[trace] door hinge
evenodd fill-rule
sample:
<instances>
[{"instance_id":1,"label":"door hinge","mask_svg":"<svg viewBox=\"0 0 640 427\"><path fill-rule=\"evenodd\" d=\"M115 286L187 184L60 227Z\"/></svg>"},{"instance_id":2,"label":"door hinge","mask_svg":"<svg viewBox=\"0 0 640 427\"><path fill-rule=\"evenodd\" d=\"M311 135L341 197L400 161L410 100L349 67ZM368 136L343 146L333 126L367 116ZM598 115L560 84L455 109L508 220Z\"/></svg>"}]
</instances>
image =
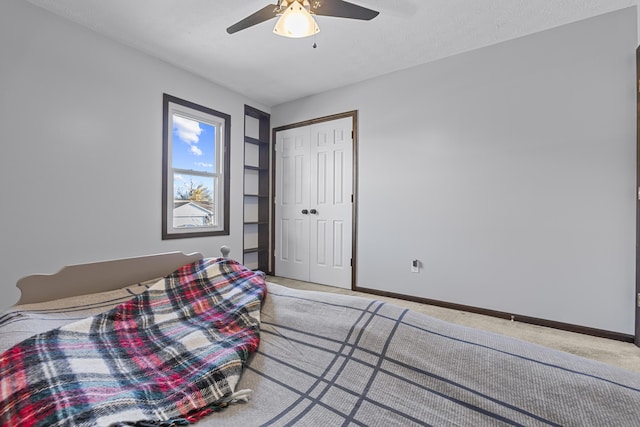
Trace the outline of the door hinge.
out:
<instances>
[{"instance_id":1,"label":"door hinge","mask_svg":"<svg viewBox=\"0 0 640 427\"><path fill-rule=\"evenodd\" d=\"M640 187L638 187L638 199L640 202Z\"/></svg>"},{"instance_id":2,"label":"door hinge","mask_svg":"<svg viewBox=\"0 0 640 427\"><path fill-rule=\"evenodd\" d=\"M640 308L640 293L638 293L637 296L637 307Z\"/></svg>"},{"instance_id":3,"label":"door hinge","mask_svg":"<svg viewBox=\"0 0 640 427\"><path fill-rule=\"evenodd\" d=\"M354 203L354 196L352 193L351 198L351 203ZM640 196L640 191L639 193L639 198Z\"/></svg>"},{"instance_id":4,"label":"door hinge","mask_svg":"<svg viewBox=\"0 0 640 427\"><path fill-rule=\"evenodd\" d=\"M353 267L353 258L351 258L350 261L350 266ZM640 300L640 293L639 295L639 302Z\"/></svg>"}]
</instances>

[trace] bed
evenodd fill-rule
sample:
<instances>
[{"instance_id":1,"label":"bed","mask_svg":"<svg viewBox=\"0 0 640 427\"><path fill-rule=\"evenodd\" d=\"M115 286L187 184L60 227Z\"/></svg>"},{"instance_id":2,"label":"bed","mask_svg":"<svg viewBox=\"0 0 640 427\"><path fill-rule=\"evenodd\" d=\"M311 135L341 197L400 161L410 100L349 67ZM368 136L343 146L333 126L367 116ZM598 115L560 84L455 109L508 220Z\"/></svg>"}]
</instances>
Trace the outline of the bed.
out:
<instances>
[{"instance_id":1,"label":"bed","mask_svg":"<svg viewBox=\"0 0 640 427\"><path fill-rule=\"evenodd\" d=\"M67 267L53 275L33 275L18 282L22 295L18 304L0 314L0 420L3 426L39 425L44 426L165 426L194 424L199 426L640 426L640 374L518 340L441 321L413 311L373 299L322 292L296 290L265 281L263 273L250 270L228 257L204 258L199 254L172 253ZM115 356L102 331L114 332L127 353L140 350L133 362ZM181 334L174 342L164 343L164 330ZM151 354L138 334L144 332L156 349ZM160 404L160 409L139 401L143 399ZM62 358L60 349L71 351L71 358ZM198 389L184 383L191 376ZM218 336L223 344L206 340ZM196 333L188 329L186 323L194 324ZM213 333L206 321L218 328ZM178 405L175 395L183 393ZM78 383L87 386L78 392Z\"/></svg>"}]
</instances>

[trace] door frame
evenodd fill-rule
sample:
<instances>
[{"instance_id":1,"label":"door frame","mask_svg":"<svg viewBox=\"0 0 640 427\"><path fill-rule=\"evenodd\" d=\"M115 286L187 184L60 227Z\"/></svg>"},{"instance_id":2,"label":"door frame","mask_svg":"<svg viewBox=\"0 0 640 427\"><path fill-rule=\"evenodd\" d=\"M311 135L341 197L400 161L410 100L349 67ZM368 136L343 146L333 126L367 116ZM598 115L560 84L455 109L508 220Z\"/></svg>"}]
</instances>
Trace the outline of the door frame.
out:
<instances>
[{"instance_id":1,"label":"door frame","mask_svg":"<svg viewBox=\"0 0 640 427\"><path fill-rule=\"evenodd\" d=\"M352 209L351 266L351 289L354 290L356 285L357 257L357 224L358 188L357 184L358 170L358 109L344 112L303 121L277 127L272 129L272 152L271 161L272 175L271 179L272 183L271 204L271 228L272 232L271 247L271 263L273 275L277 275L275 253L276 226L275 209L275 199L277 195L276 180L277 167L276 160L276 136L277 132L299 127L303 127L349 117L352 119L352 147L353 151L352 168Z\"/></svg>"},{"instance_id":2,"label":"door frame","mask_svg":"<svg viewBox=\"0 0 640 427\"><path fill-rule=\"evenodd\" d=\"M634 296L634 305L636 313L635 344L640 348L640 45L636 49L636 100L636 163L636 293Z\"/></svg>"}]
</instances>

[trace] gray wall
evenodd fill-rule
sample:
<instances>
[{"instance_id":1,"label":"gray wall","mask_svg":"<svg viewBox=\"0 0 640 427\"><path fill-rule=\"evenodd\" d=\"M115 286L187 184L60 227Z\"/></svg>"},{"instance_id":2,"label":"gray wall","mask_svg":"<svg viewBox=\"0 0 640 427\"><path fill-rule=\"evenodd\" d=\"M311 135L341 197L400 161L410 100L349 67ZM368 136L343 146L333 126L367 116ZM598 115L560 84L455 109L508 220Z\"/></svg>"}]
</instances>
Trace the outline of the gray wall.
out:
<instances>
[{"instance_id":1,"label":"gray wall","mask_svg":"<svg viewBox=\"0 0 640 427\"><path fill-rule=\"evenodd\" d=\"M175 250L204 252L208 256L219 255L218 249L223 243L237 249L230 254L241 258L242 234L242 183L244 103L269 111L266 107L167 64L116 43L19 0L2 0L0 5L0 126L2 130L0 162L0 198L2 205L0 220L0 271L3 277L0 287L0 308L13 304L19 296L14 283L22 276L32 273L51 273L68 264ZM169 241L161 241L162 96L163 92L230 114L232 118L231 236L195 238Z\"/></svg>"},{"instance_id":2,"label":"gray wall","mask_svg":"<svg viewBox=\"0 0 640 427\"><path fill-rule=\"evenodd\" d=\"M272 108L272 127L354 109L359 110L359 192L357 282L360 286L632 334L634 327L635 215L635 52L637 33L636 7L634 7L464 54ZM424 265L419 275L410 273L410 261L417 257Z\"/></svg>"}]
</instances>

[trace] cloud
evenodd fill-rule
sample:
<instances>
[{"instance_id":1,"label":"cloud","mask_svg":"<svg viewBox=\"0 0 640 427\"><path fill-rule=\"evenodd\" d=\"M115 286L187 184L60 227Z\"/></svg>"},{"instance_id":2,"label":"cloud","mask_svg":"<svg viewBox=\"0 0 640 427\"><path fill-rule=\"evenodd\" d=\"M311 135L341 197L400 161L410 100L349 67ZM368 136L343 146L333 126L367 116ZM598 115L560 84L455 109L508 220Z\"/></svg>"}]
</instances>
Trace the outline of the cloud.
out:
<instances>
[{"instance_id":1,"label":"cloud","mask_svg":"<svg viewBox=\"0 0 640 427\"><path fill-rule=\"evenodd\" d=\"M212 163L200 162L196 162L195 165L198 166L206 168L212 168L214 165Z\"/></svg>"},{"instance_id":2,"label":"cloud","mask_svg":"<svg viewBox=\"0 0 640 427\"><path fill-rule=\"evenodd\" d=\"M174 130L179 138L186 143L190 145L193 144L197 144L199 141L199 137L203 130L200 128L200 124L196 121L182 117L177 115L173 115L173 126Z\"/></svg>"},{"instance_id":3,"label":"cloud","mask_svg":"<svg viewBox=\"0 0 640 427\"><path fill-rule=\"evenodd\" d=\"M197 147L198 146L192 145L191 144L190 149L191 153L197 156L201 156L203 154L202 150Z\"/></svg>"}]
</instances>

